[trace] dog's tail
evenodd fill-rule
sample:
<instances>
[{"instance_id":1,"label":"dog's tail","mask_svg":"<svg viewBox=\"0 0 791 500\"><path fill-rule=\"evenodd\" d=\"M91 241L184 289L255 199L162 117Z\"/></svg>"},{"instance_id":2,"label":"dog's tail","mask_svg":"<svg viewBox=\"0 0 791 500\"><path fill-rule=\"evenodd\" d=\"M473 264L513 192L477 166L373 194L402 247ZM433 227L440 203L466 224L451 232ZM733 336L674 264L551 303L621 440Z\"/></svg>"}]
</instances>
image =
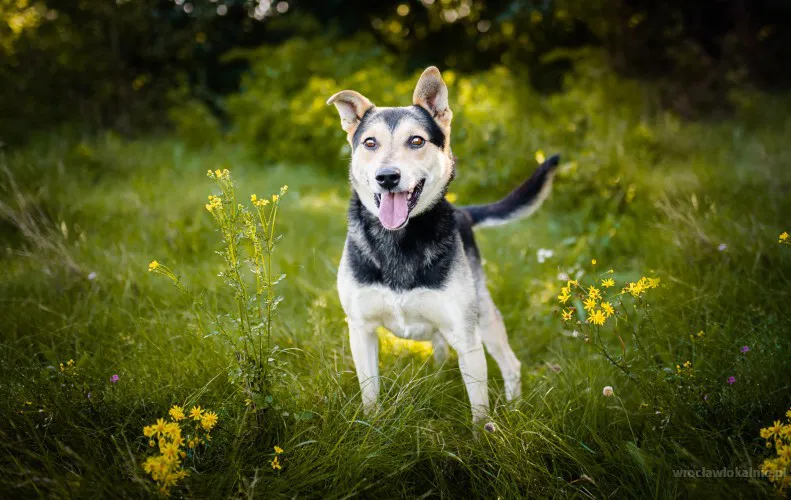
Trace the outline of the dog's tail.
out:
<instances>
[{"instance_id":1,"label":"dog's tail","mask_svg":"<svg viewBox=\"0 0 791 500\"><path fill-rule=\"evenodd\" d=\"M461 207L457 209L466 214L471 221L472 226L487 227L501 225L522 218L530 216L538 209L550 192L553 178L559 164L560 156L556 154L546 159L526 181L501 200L491 204Z\"/></svg>"}]
</instances>

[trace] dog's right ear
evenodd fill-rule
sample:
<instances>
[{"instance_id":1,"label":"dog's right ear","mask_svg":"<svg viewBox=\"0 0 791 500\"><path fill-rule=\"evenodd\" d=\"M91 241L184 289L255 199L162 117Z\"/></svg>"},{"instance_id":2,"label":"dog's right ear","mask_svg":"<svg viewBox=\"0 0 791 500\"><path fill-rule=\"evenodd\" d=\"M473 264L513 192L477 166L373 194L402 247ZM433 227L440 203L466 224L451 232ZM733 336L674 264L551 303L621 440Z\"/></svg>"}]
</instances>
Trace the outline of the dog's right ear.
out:
<instances>
[{"instance_id":1,"label":"dog's right ear","mask_svg":"<svg viewBox=\"0 0 791 500\"><path fill-rule=\"evenodd\" d=\"M357 92L350 90L345 90L335 94L327 100L327 104L335 104L340 116L342 129L347 132L349 138L353 135L363 116L374 105L367 98Z\"/></svg>"}]
</instances>

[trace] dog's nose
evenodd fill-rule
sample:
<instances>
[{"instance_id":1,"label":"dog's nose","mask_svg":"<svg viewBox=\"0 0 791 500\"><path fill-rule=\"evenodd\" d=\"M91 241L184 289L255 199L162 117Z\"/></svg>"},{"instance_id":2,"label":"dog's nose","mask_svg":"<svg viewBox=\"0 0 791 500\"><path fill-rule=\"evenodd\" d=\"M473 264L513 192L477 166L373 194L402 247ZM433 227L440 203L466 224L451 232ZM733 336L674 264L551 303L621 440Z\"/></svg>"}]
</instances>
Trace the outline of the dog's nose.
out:
<instances>
[{"instance_id":1,"label":"dog's nose","mask_svg":"<svg viewBox=\"0 0 791 500\"><path fill-rule=\"evenodd\" d=\"M376 173L375 179L380 186L385 189L391 189L398 185L400 180L401 176L400 170L396 168L387 167L383 168L380 168Z\"/></svg>"}]
</instances>

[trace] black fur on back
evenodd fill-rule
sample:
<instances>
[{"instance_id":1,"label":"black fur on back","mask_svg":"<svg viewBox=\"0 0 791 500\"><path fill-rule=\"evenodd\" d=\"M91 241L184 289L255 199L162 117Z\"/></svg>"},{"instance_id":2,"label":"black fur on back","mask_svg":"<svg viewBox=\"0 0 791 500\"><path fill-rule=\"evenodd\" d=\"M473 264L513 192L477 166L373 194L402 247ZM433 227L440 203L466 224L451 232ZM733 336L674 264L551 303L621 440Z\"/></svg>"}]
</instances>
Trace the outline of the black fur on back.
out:
<instances>
[{"instance_id":1,"label":"black fur on back","mask_svg":"<svg viewBox=\"0 0 791 500\"><path fill-rule=\"evenodd\" d=\"M349 212L349 236L347 240L347 249L350 267L356 280L362 284L381 284L398 291L422 288L438 289L444 286L459 251L456 240L458 232L456 210L443 198L429 210L411 218L405 228L395 231L384 229L377 217L365 208L357 194L353 191Z\"/></svg>"}]
</instances>

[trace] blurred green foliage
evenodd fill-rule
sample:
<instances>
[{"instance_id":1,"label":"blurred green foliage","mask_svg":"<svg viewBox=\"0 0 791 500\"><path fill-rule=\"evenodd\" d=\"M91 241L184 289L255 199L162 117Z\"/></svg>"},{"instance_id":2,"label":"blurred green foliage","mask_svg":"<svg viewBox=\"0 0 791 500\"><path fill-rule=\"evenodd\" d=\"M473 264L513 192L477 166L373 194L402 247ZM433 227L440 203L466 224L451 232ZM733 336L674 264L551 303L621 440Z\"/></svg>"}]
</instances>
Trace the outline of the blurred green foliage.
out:
<instances>
[{"instance_id":1,"label":"blurred green foliage","mask_svg":"<svg viewBox=\"0 0 791 500\"><path fill-rule=\"evenodd\" d=\"M782 28L791 20L791 6L785 2L683 2L553 0L537 2L521 0L388 0L383 2L283 0L120 0L109 2L62 0L0 0L0 78L5 82L0 92L0 140L15 144L64 122L93 130L109 127L128 135L166 126L166 111L174 85L184 85L190 98L204 103L220 121L225 121L223 99L240 88L248 93L246 69L257 73L261 66L281 69L277 77L287 79L306 74L305 68L325 65L316 76L344 79L367 64L387 62L396 75L407 75L432 64L468 75L503 65L542 92L557 91L574 62L562 50L592 47L602 50L597 62L618 73L652 82L662 106L690 119L728 110L729 92L746 87L786 88L791 80L791 71L776 62L790 58L791 32ZM290 70L278 58L301 55ZM267 101L273 109L281 107L274 92ZM286 82L274 86L290 95L293 89ZM238 56L242 53L255 54L256 60ZM321 55L333 62L315 61Z\"/></svg>"}]
</instances>

